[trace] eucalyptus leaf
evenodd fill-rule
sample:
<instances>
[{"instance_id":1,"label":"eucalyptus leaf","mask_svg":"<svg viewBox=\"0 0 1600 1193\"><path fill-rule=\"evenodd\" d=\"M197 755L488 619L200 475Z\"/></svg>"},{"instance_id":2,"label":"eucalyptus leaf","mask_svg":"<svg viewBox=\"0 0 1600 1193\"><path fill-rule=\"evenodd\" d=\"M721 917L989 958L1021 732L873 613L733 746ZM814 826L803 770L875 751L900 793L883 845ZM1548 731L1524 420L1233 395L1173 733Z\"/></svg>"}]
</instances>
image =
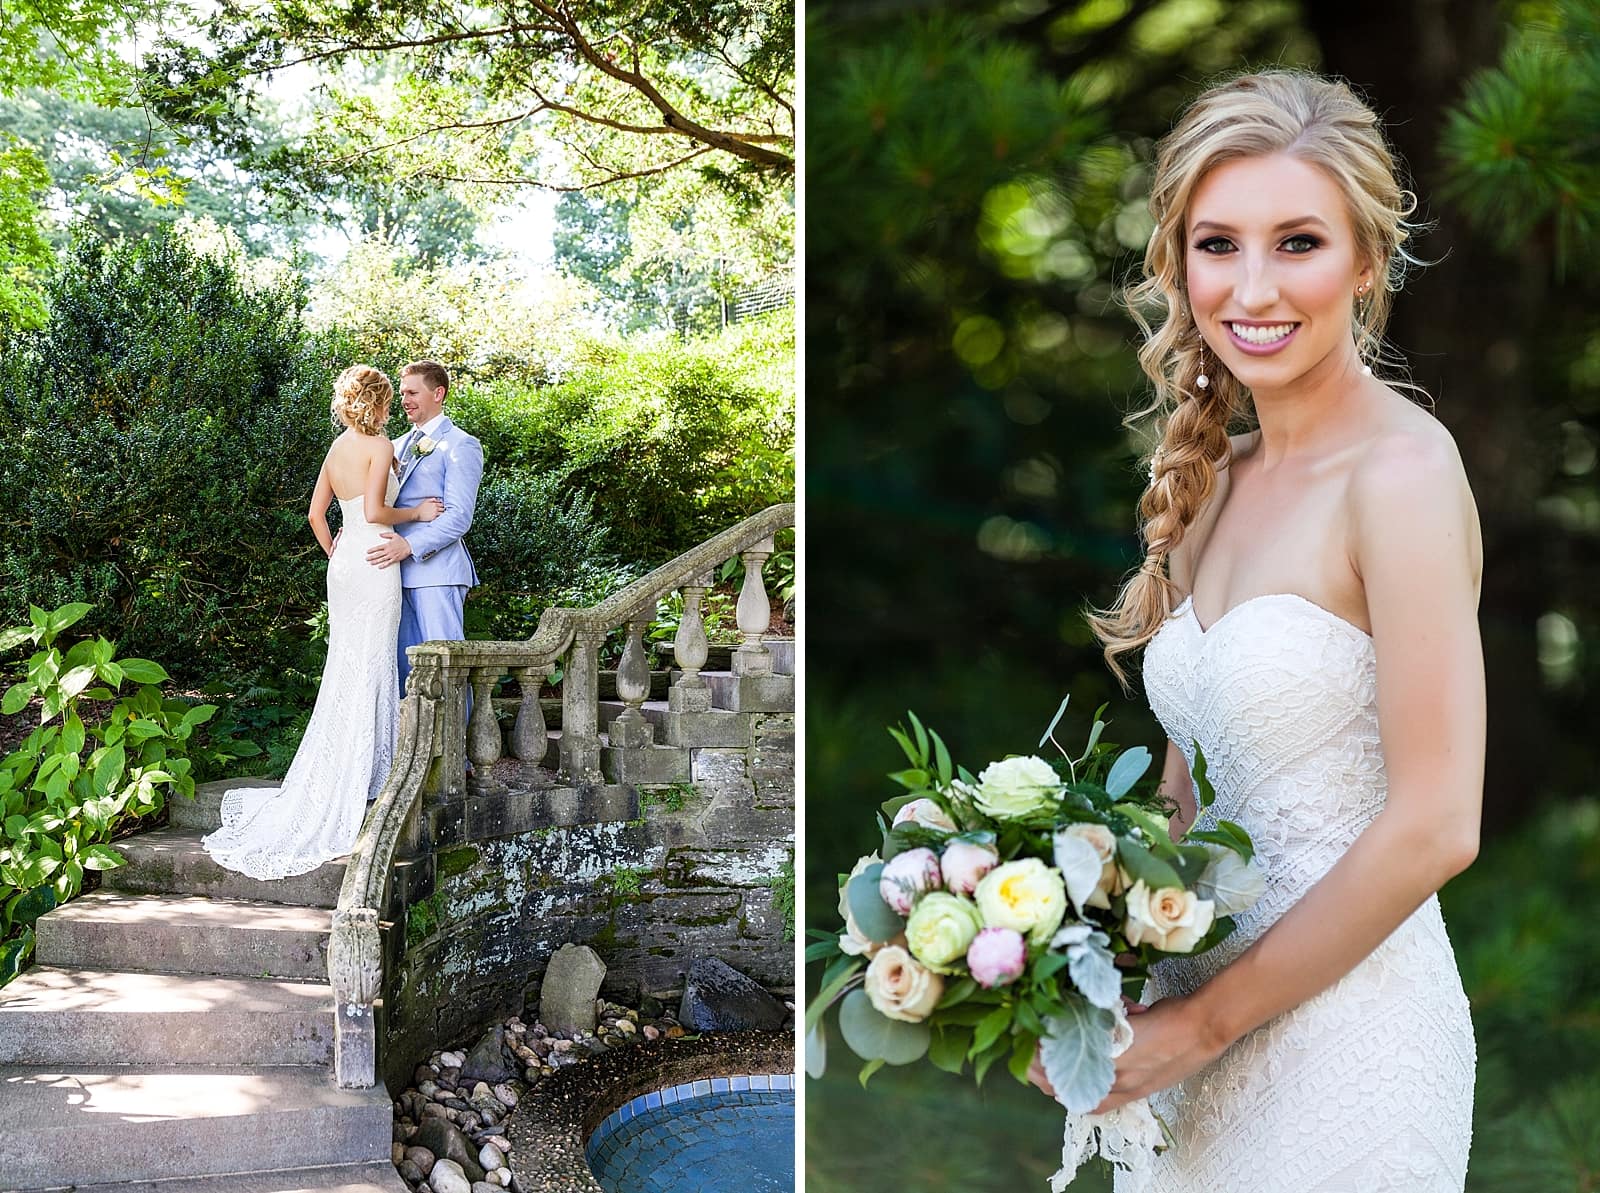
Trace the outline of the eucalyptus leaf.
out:
<instances>
[{"instance_id":1,"label":"eucalyptus leaf","mask_svg":"<svg viewBox=\"0 0 1600 1193\"><path fill-rule=\"evenodd\" d=\"M1134 786L1149 768L1153 760L1150 752L1145 746L1134 746L1124 751L1113 764L1105 780L1106 791L1114 799L1119 798Z\"/></svg>"},{"instance_id":2,"label":"eucalyptus leaf","mask_svg":"<svg viewBox=\"0 0 1600 1193\"><path fill-rule=\"evenodd\" d=\"M870 940L882 943L893 939L904 931L905 920L884 902L879 890L879 882L883 868L882 863L875 863L851 881L847 888L847 904L858 929Z\"/></svg>"},{"instance_id":3,"label":"eucalyptus leaf","mask_svg":"<svg viewBox=\"0 0 1600 1193\"><path fill-rule=\"evenodd\" d=\"M1118 861L1135 881L1143 881L1152 890L1168 887L1180 887L1184 885L1175 869L1166 862L1156 857L1138 842L1124 839L1119 842Z\"/></svg>"},{"instance_id":4,"label":"eucalyptus leaf","mask_svg":"<svg viewBox=\"0 0 1600 1193\"><path fill-rule=\"evenodd\" d=\"M864 989L851 990L840 1005L839 1024L841 1035L848 1047L864 1060L881 1060L887 1064L902 1065L912 1063L927 1053L931 1040L931 1030L926 1023L913 1023L889 1018L873 1007Z\"/></svg>"},{"instance_id":5,"label":"eucalyptus leaf","mask_svg":"<svg viewBox=\"0 0 1600 1193\"><path fill-rule=\"evenodd\" d=\"M1071 698L1070 693L1064 697L1049 724L1040 739L1038 744L1041 748L1050 738L1063 716L1069 704Z\"/></svg>"},{"instance_id":6,"label":"eucalyptus leaf","mask_svg":"<svg viewBox=\"0 0 1600 1193\"><path fill-rule=\"evenodd\" d=\"M824 1076L826 1069L826 1032L823 1023L819 1022L806 1031L804 1042L805 1074L814 1079L819 1079Z\"/></svg>"},{"instance_id":7,"label":"eucalyptus leaf","mask_svg":"<svg viewBox=\"0 0 1600 1193\"><path fill-rule=\"evenodd\" d=\"M1102 1102L1111 1089L1114 1079L1114 1066L1111 1055L1111 1031L1114 1020L1110 1012L1090 1005L1083 997L1071 996L1066 999L1061 1013L1052 1016L1045 1022L1049 1032L1040 1042L1040 1058L1057 1100L1071 1113L1088 1113Z\"/></svg>"}]
</instances>

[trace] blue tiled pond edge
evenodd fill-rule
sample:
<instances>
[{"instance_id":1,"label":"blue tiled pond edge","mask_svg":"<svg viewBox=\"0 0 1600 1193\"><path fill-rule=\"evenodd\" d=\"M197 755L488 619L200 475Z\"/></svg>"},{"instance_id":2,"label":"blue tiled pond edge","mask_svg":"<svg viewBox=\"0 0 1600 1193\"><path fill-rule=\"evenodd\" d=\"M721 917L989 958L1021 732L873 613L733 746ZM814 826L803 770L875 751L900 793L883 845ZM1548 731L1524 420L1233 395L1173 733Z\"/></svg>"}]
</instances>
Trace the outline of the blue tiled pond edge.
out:
<instances>
[{"instance_id":1,"label":"blue tiled pond edge","mask_svg":"<svg viewBox=\"0 0 1600 1193\"><path fill-rule=\"evenodd\" d=\"M603 1120L586 1141L586 1150L592 1154L616 1129L645 1111L719 1093L754 1091L794 1092L795 1080L793 1074L746 1074L729 1077L718 1077L681 1083L632 1098Z\"/></svg>"},{"instance_id":2,"label":"blue tiled pond edge","mask_svg":"<svg viewBox=\"0 0 1600 1193\"><path fill-rule=\"evenodd\" d=\"M662 1099L667 1091L702 1088L706 1097L727 1082L727 1093L735 1093L734 1080L767 1077L766 1091L793 1092L795 1056L793 1032L706 1033L678 1040L664 1038L597 1056L588 1063L559 1069L532 1088L506 1122L505 1131L515 1147L509 1161L522 1193L605 1193L589 1166L589 1141L610 1122L612 1132L649 1108L651 1096Z\"/></svg>"}]
</instances>

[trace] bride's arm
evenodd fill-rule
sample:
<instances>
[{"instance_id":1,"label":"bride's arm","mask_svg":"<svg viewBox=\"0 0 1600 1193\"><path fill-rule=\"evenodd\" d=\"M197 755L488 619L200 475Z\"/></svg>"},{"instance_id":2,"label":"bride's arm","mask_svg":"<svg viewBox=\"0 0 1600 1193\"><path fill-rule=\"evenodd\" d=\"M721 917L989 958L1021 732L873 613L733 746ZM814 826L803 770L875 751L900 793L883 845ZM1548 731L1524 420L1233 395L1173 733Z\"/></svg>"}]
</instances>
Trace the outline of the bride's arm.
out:
<instances>
[{"instance_id":1,"label":"bride's arm","mask_svg":"<svg viewBox=\"0 0 1600 1193\"><path fill-rule=\"evenodd\" d=\"M334 496L325 461L318 475L307 516L314 535L326 555L331 557L333 546L333 538L326 519L327 512Z\"/></svg>"},{"instance_id":2,"label":"bride's arm","mask_svg":"<svg viewBox=\"0 0 1600 1193\"><path fill-rule=\"evenodd\" d=\"M1174 1084L1208 1063L1242 1035L1331 986L1361 962L1426 899L1477 856L1485 731L1485 685L1476 611L1480 549L1471 496L1452 445L1443 439L1409 437L1381 446L1362 464L1352 488L1352 555L1365 589L1377 660L1377 701L1388 783L1387 805L1334 866L1249 949L1190 997L1163 1000L1140 1018L1133 1046L1117 1060L1116 1086L1101 1111Z\"/></svg>"},{"instance_id":3,"label":"bride's arm","mask_svg":"<svg viewBox=\"0 0 1600 1193\"><path fill-rule=\"evenodd\" d=\"M378 445L374 447L369 462L363 498L363 510L367 522L389 526L416 521L432 521L444 508L437 498L428 497L416 506L401 508L388 505L386 501L388 480L391 473L395 450L392 442L378 435Z\"/></svg>"}]
</instances>

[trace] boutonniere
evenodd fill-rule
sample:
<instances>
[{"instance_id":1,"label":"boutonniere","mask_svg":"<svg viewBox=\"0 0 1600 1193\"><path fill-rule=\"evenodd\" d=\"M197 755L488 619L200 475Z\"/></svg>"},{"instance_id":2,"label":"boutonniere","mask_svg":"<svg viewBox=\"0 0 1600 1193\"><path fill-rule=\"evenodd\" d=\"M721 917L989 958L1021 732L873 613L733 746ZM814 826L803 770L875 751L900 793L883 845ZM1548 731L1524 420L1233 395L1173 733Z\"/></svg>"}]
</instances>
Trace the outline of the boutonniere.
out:
<instances>
[{"instance_id":1,"label":"boutonniere","mask_svg":"<svg viewBox=\"0 0 1600 1193\"><path fill-rule=\"evenodd\" d=\"M417 459L431 454L437 447L436 441L427 436L423 436L414 443L413 454Z\"/></svg>"}]
</instances>

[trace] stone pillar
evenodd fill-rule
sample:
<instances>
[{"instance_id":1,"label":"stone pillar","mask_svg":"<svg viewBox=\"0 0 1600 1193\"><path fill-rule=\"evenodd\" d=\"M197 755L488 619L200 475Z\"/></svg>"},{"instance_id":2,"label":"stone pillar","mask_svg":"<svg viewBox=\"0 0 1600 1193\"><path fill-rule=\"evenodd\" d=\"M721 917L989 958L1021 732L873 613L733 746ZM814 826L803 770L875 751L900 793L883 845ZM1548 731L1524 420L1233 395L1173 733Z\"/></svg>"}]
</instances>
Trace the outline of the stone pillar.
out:
<instances>
[{"instance_id":1,"label":"stone pillar","mask_svg":"<svg viewBox=\"0 0 1600 1193\"><path fill-rule=\"evenodd\" d=\"M653 728L642 712L642 704L649 695L650 672L642 640L644 620L628 621L626 644L616 677L618 697L626 704L625 710L611 723L608 737L611 746L631 749L646 748L653 744Z\"/></svg>"},{"instance_id":2,"label":"stone pillar","mask_svg":"<svg viewBox=\"0 0 1600 1193\"><path fill-rule=\"evenodd\" d=\"M733 655L731 666L733 674L740 676L770 675L772 671L771 653L760 641L770 627L771 609L762 578L763 565L774 549L773 539L768 537L741 554L745 569L744 580L737 603L737 624L744 641Z\"/></svg>"},{"instance_id":3,"label":"stone pillar","mask_svg":"<svg viewBox=\"0 0 1600 1193\"><path fill-rule=\"evenodd\" d=\"M669 693L669 710L675 713L708 711L712 706L712 691L700 672L708 658L708 641L703 622L702 603L704 595L710 585L710 576L701 576L683 587L683 612L674 642L674 659L680 674Z\"/></svg>"},{"instance_id":4,"label":"stone pillar","mask_svg":"<svg viewBox=\"0 0 1600 1193\"><path fill-rule=\"evenodd\" d=\"M336 1084L343 1088L372 1088L376 1083L377 1044L374 1006L381 992L383 969L377 911L359 907L335 911L328 946L329 977L335 999L334 1030L334 1061Z\"/></svg>"},{"instance_id":5,"label":"stone pillar","mask_svg":"<svg viewBox=\"0 0 1600 1193\"><path fill-rule=\"evenodd\" d=\"M441 773L437 787L440 798L459 799L465 795L466 737L466 685L471 669L451 657L442 668L443 691L440 726L441 740L440 760Z\"/></svg>"},{"instance_id":6,"label":"stone pillar","mask_svg":"<svg viewBox=\"0 0 1600 1193\"><path fill-rule=\"evenodd\" d=\"M588 629L575 632L563 680L563 719L560 746L560 768L562 775L575 782L597 782L601 780L598 711L599 674L598 651L605 638L605 631Z\"/></svg>"},{"instance_id":7,"label":"stone pillar","mask_svg":"<svg viewBox=\"0 0 1600 1193\"><path fill-rule=\"evenodd\" d=\"M548 732L539 696L540 691L549 669L543 665L532 667L519 667L511 669L520 684L521 700L509 743L511 754L521 760L536 765L541 763L548 749Z\"/></svg>"},{"instance_id":8,"label":"stone pillar","mask_svg":"<svg viewBox=\"0 0 1600 1193\"><path fill-rule=\"evenodd\" d=\"M467 732L467 754L474 768L468 786L476 794L504 788L490 778L491 767L502 757L502 737L492 703L493 690L503 672L498 666L473 668L470 674L473 697L472 709Z\"/></svg>"}]
</instances>

